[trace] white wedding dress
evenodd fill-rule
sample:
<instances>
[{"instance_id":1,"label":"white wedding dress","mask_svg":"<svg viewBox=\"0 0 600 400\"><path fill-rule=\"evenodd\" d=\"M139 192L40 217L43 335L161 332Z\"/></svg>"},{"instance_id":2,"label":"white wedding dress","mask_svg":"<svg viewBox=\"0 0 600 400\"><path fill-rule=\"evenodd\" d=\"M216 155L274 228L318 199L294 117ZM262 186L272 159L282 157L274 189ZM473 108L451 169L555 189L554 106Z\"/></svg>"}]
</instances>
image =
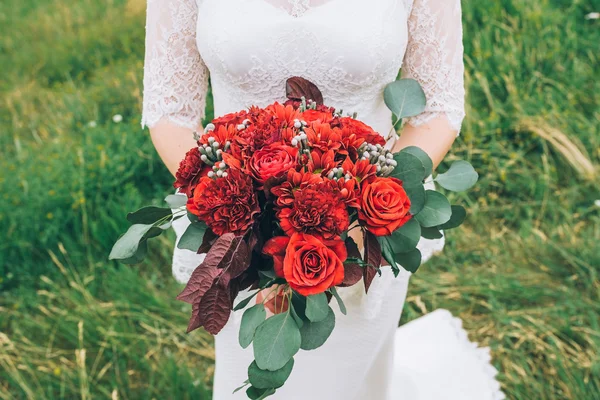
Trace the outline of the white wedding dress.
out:
<instances>
[{"instance_id":1,"label":"white wedding dress","mask_svg":"<svg viewBox=\"0 0 600 400\"><path fill-rule=\"evenodd\" d=\"M262 106L285 99L285 80L293 76L301 76L315 83L322 91L327 105L358 113L359 118L385 134L391 130L391 115L383 102L383 90L386 84L394 80L402 66L402 76L419 80L428 97L426 112L407 122L418 127L436 118L445 118L458 132L464 115L463 57L460 0L149 0L144 85L143 124L151 127L161 120L192 129L198 128L204 112L209 73L214 97L214 113L218 116L254 105ZM495 400L504 398L490 362L489 351L469 342L460 321L444 310L439 310L397 329L406 294L410 273L403 273L395 280L389 269L385 269L382 277L376 277L367 296L362 283L339 291L349 310L345 317L336 308L336 328L324 347L310 352L301 351L296 355L294 369L285 386L277 391L273 399L324 399ZM216 339L216 366L214 384L214 400L245 399L245 392L231 393L247 379L247 368L253 358L251 347L243 351L237 342L242 311L237 311ZM203 257L184 250L175 250L173 268L176 279L184 283ZM443 241L422 240L419 246L426 259L442 249ZM174 225L179 235L185 230L186 218Z\"/></svg>"}]
</instances>

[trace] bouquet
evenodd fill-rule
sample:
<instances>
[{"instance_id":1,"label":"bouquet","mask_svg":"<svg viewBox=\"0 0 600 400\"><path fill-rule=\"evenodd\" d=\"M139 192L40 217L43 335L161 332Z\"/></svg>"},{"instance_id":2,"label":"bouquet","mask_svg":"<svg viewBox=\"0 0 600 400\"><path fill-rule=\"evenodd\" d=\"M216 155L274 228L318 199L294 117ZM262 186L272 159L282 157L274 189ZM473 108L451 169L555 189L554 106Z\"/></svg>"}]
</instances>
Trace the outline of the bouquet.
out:
<instances>
[{"instance_id":1,"label":"bouquet","mask_svg":"<svg viewBox=\"0 0 600 400\"><path fill-rule=\"evenodd\" d=\"M333 298L342 314L347 312L336 288L352 286L363 280L366 293L381 268L391 268L396 277L402 268L414 273L421 265L421 254L417 248L420 238L440 238L442 230L457 228L467 216L464 207L450 204L445 195L424 188L424 182L432 173L432 160L418 147L408 147L397 153L386 150L384 137L356 118L324 105L321 93L315 85L296 76L287 81L287 103L274 103L264 108L254 107L214 119L180 164L175 183L179 193L166 198L169 207L145 207L126 216L132 225L113 247L110 257L128 263L139 263L147 254L147 240L161 234L178 218L189 218L191 223L178 242L179 248L207 254L177 298L193 306L188 332L201 327L215 335L226 325L232 311L243 310L238 344L245 348L252 345L255 359L248 369L248 379L242 387L251 399L266 398L282 386L291 373L295 354L301 350L315 350L326 342L335 326L335 314L331 306ZM424 93L416 81L400 79L385 88L385 101L399 122L402 118L419 114L425 107ZM459 161L433 179L447 190L460 191L470 188L478 178L470 163ZM349 234L353 229L361 232L363 252ZM243 289L251 293L236 305L236 297Z\"/></svg>"}]
</instances>

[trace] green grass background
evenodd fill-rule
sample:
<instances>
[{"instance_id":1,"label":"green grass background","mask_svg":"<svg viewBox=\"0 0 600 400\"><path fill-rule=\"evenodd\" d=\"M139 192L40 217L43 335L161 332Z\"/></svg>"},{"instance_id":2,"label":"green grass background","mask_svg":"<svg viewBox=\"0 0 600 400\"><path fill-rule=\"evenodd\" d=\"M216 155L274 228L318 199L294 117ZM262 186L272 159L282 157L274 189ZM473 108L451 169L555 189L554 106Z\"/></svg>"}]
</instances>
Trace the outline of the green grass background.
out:
<instances>
[{"instance_id":1,"label":"green grass background","mask_svg":"<svg viewBox=\"0 0 600 400\"><path fill-rule=\"evenodd\" d=\"M144 0L3 0L0 4L0 330L0 399L209 399L214 356L210 337L204 333L184 334L188 309L173 299L180 288L170 278L171 235L151 245L151 261L133 268L106 261L113 242L126 227L125 212L150 202L159 203L170 190L171 178L157 157L146 132L140 129L141 89L145 4ZM423 267L412 281L402 323L443 306L462 318L473 340L490 346L504 391L510 399L600 399L600 280L600 212L597 168L600 158L600 20L585 20L585 14L600 10L600 0L464 0L468 106L463 132L447 161L465 157L480 171L481 179L475 190L452 197L471 211L467 225L451 233L444 253ZM122 123L112 122L115 114L123 115Z\"/></svg>"}]
</instances>

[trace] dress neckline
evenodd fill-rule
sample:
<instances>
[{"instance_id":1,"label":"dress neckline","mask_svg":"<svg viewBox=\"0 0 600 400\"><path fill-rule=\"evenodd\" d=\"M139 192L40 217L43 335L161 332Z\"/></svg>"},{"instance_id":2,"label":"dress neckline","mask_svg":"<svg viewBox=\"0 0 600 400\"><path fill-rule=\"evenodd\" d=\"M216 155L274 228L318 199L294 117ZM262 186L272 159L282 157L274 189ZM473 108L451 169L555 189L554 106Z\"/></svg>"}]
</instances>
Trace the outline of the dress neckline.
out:
<instances>
[{"instance_id":1,"label":"dress neckline","mask_svg":"<svg viewBox=\"0 0 600 400\"><path fill-rule=\"evenodd\" d=\"M302 19L308 17L319 10L324 9L330 6L331 4L336 2L338 0L329 0L322 4L314 6L308 6L305 11L301 13L296 15L293 13L288 11L283 8L276 5L267 0L253 0L257 3L261 3L265 5L265 7L269 8L280 14L281 14L285 17L295 20L298 19Z\"/></svg>"}]
</instances>

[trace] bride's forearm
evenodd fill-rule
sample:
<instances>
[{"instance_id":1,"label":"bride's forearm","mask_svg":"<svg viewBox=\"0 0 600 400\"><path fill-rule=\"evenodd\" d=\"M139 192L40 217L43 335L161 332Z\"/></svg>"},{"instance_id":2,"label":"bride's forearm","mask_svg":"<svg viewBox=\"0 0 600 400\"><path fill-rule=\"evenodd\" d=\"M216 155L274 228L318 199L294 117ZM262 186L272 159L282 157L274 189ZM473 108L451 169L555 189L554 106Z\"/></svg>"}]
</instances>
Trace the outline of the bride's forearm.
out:
<instances>
[{"instance_id":1,"label":"bride's forearm","mask_svg":"<svg viewBox=\"0 0 600 400\"><path fill-rule=\"evenodd\" d=\"M431 121L418 127L407 124L402 130L400 138L397 139L392 151L396 152L406 147L413 146L419 147L429 155L433 162L435 169L441 162L450 149L456 137L456 131L452 129L446 117L441 116Z\"/></svg>"},{"instance_id":2,"label":"bride's forearm","mask_svg":"<svg viewBox=\"0 0 600 400\"><path fill-rule=\"evenodd\" d=\"M166 121L161 121L150 129L151 138L156 149L163 162L174 176L182 159L184 159L186 153L196 145L193 134L193 130L177 126ZM200 135L204 132L201 127L195 131Z\"/></svg>"}]
</instances>

